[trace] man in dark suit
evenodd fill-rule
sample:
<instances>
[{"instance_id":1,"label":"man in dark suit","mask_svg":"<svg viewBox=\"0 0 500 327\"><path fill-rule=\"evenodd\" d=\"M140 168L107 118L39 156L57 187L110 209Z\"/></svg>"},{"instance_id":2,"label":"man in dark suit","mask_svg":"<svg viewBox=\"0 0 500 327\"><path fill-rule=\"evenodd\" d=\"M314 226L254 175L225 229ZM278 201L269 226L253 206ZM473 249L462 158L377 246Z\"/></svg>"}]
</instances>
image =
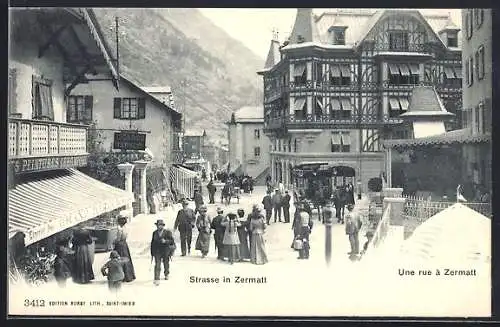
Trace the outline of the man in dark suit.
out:
<instances>
[{"instance_id":1,"label":"man in dark suit","mask_svg":"<svg viewBox=\"0 0 500 327\"><path fill-rule=\"evenodd\" d=\"M290 200L291 198L288 192L288 190L285 190L285 194L282 198L282 205L285 223L290 223Z\"/></svg>"},{"instance_id":2,"label":"man in dark suit","mask_svg":"<svg viewBox=\"0 0 500 327\"><path fill-rule=\"evenodd\" d=\"M262 203L266 212L266 221L269 226L270 222L270 221L272 214L273 205L271 195L271 191L268 190L266 196L264 196Z\"/></svg>"},{"instance_id":3,"label":"man in dark suit","mask_svg":"<svg viewBox=\"0 0 500 327\"><path fill-rule=\"evenodd\" d=\"M221 224L224 218L222 208L218 207L217 210L217 216L212 219L211 223L211 227L214 231L214 236L215 246L217 250L217 259L220 260L224 260L224 250L223 239L225 231L225 227Z\"/></svg>"},{"instance_id":4,"label":"man in dark suit","mask_svg":"<svg viewBox=\"0 0 500 327\"><path fill-rule=\"evenodd\" d=\"M164 275L166 280L168 279L169 271L169 265L170 257L172 256L175 249L175 242L171 231L164 229L165 225L164 221L160 219L154 224L157 226L157 230L153 232L152 236L151 247L151 258L155 260L154 275L154 284L159 286L161 267L162 262L164 266Z\"/></svg>"},{"instance_id":5,"label":"man in dark suit","mask_svg":"<svg viewBox=\"0 0 500 327\"><path fill-rule=\"evenodd\" d=\"M178 229L180 234L181 246L181 256L186 256L186 250L189 255L192 241L192 230L195 224L195 215L194 211L190 208L188 208L188 202L184 201L182 205L184 207L179 210L174 225L174 230Z\"/></svg>"}]
</instances>

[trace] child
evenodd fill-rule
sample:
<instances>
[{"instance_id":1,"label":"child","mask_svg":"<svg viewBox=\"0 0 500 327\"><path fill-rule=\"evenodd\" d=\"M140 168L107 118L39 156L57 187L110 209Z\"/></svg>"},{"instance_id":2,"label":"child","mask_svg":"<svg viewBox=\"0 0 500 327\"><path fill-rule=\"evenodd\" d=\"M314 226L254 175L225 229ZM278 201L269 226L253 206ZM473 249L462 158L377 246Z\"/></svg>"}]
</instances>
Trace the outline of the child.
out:
<instances>
[{"instance_id":1,"label":"child","mask_svg":"<svg viewBox=\"0 0 500 327\"><path fill-rule=\"evenodd\" d=\"M65 287L67 279L71 277L72 273L72 264L73 256L74 252L69 248L69 239L64 239L57 242L56 255L54 266L54 275L57 282L60 287Z\"/></svg>"},{"instance_id":2,"label":"child","mask_svg":"<svg viewBox=\"0 0 500 327\"><path fill-rule=\"evenodd\" d=\"M123 266L127 259L119 256L118 252L113 250L110 254L110 259L101 269L102 275L107 276L108 282L108 287L110 291L118 292L121 288L121 284L125 276L123 270Z\"/></svg>"}]
</instances>

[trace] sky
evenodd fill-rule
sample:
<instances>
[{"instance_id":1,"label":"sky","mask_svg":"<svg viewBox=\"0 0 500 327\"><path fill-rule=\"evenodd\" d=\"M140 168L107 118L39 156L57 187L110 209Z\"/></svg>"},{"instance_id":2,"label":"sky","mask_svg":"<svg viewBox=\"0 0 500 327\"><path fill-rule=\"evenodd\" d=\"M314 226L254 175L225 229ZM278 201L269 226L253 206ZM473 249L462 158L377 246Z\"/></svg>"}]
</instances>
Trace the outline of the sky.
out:
<instances>
[{"instance_id":1,"label":"sky","mask_svg":"<svg viewBox=\"0 0 500 327\"><path fill-rule=\"evenodd\" d=\"M265 59L268 52L273 29L277 29L279 33L279 37L280 41L284 41L289 35L292 29L295 19L296 9L292 8L285 8L275 9L271 8L265 9L257 9L205 8L201 8L201 12L215 24L223 29L234 38L239 40L259 56ZM454 24L461 25L461 9L420 9L425 13L447 14L451 13ZM335 9L322 8L313 10L315 14L320 14L325 11L331 11Z\"/></svg>"}]
</instances>

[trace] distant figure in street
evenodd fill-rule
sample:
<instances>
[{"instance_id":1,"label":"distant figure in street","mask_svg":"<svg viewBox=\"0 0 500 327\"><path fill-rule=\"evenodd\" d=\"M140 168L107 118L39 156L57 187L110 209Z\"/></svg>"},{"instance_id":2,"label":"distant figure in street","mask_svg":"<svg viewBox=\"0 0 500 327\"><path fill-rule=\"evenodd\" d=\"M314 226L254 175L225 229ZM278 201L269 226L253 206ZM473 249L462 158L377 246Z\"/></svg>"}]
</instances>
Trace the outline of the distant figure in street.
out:
<instances>
[{"instance_id":1,"label":"distant figure in street","mask_svg":"<svg viewBox=\"0 0 500 327\"><path fill-rule=\"evenodd\" d=\"M263 216L259 207L256 204L253 208L252 214L250 215L249 230L251 232L250 243L250 261L254 264L259 265L266 264L268 260L265 248L265 242L263 236L265 232L266 226L266 222Z\"/></svg>"},{"instance_id":2,"label":"distant figure in street","mask_svg":"<svg viewBox=\"0 0 500 327\"><path fill-rule=\"evenodd\" d=\"M204 204L204 201L200 191L199 190L195 190L194 196L195 208L195 212L194 210L195 216L199 211L200 207Z\"/></svg>"},{"instance_id":3,"label":"distant figure in street","mask_svg":"<svg viewBox=\"0 0 500 327\"><path fill-rule=\"evenodd\" d=\"M268 190L266 195L264 197L262 203L264 207L266 214L266 222L268 225L270 224L270 220L272 215L273 203L271 195L271 192Z\"/></svg>"},{"instance_id":4,"label":"distant figure in street","mask_svg":"<svg viewBox=\"0 0 500 327\"><path fill-rule=\"evenodd\" d=\"M309 241L309 236L312 230L313 223L310 215L306 211L302 211L299 216L301 229L299 234L298 239L302 241L302 246L299 250L299 255L298 259L309 259L309 252L310 248Z\"/></svg>"},{"instance_id":5,"label":"distant figure in street","mask_svg":"<svg viewBox=\"0 0 500 327\"><path fill-rule=\"evenodd\" d=\"M352 184L353 183L349 183L346 187L347 199L347 204L350 204L355 205L354 192L354 188Z\"/></svg>"},{"instance_id":6,"label":"distant figure in street","mask_svg":"<svg viewBox=\"0 0 500 327\"><path fill-rule=\"evenodd\" d=\"M291 248L294 249L294 243L300 234L301 229L300 218L300 213L305 210L304 209L304 205L301 201L295 203L295 207L296 209L294 215L294 219L292 225L293 235L293 239L292 243Z\"/></svg>"},{"instance_id":7,"label":"distant figure in street","mask_svg":"<svg viewBox=\"0 0 500 327\"><path fill-rule=\"evenodd\" d=\"M216 192L216 188L214 184L212 179L208 182L207 188L209 196L209 204L215 204L215 202L214 197Z\"/></svg>"},{"instance_id":8,"label":"distant figure in street","mask_svg":"<svg viewBox=\"0 0 500 327\"><path fill-rule=\"evenodd\" d=\"M272 198L273 207L274 211L274 222L276 223L278 218L279 218L279 222L282 222L281 218L281 214L282 198L281 194L278 188L277 190L276 188L275 193Z\"/></svg>"},{"instance_id":9,"label":"distant figure in street","mask_svg":"<svg viewBox=\"0 0 500 327\"><path fill-rule=\"evenodd\" d=\"M225 228L225 232L223 240L224 247L227 249L225 251L228 256L229 262L231 264L240 261L240 256L239 239L237 229L240 225L238 218L237 220L237 215L233 213L229 213L226 218L222 222L222 224Z\"/></svg>"},{"instance_id":10,"label":"distant figure in street","mask_svg":"<svg viewBox=\"0 0 500 327\"><path fill-rule=\"evenodd\" d=\"M205 168L203 168L201 174L202 180L205 181L206 181L207 177L206 171Z\"/></svg>"},{"instance_id":11,"label":"distant figure in street","mask_svg":"<svg viewBox=\"0 0 500 327\"><path fill-rule=\"evenodd\" d=\"M93 257L93 252L90 248L93 242L89 231L85 229L78 229L74 232L73 241L73 251L75 252L74 256L75 260L74 263L73 280L75 283L84 284L88 283L95 278L92 265Z\"/></svg>"},{"instance_id":12,"label":"distant figure in street","mask_svg":"<svg viewBox=\"0 0 500 327\"><path fill-rule=\"evenodd\" d=\"M126 226L127 221L127 217L123 216L118 216L118 227L117 236L114 242L114 249L119 255L123 259L128 259L123 268L124 276L124 282L130 282L136 279L134 267L131 258L129 247L127 241L128 232Z\"/></svg>"},{"instance_id":13,"label":"distant figure in street","mask_svg":"<svg viewBox=\"0 0 500 327\"><path fill-rule=\"evenodd\" d=\"M249 177L249 188L250 194L252 194L254 189L254 181L252 177Z\"/></svg>"},{"instance_id":14,"label":"distant figure in street","mask_svg":"<svg viewBox=\"0 0 500 327\"><path fill-rule=\"evenodd\" d=\"M204 204L200 208L200 213L196 221L196 226L199 232L197 240L195 246L195 250L200 250L202 254L202 258L205 258L209 251L210 239L211 230L210 225L211 223L210 218L207 214L207 208Z\"/></svg>"},{"instance_id":15,"label":"distant figure in street","mask_svg":"<svg viewBox=\"0 0 500 327\"><path fill-rule=\"evenodd\" d=\"M285 193L282 198L282 204L284 219L285 223L290 223L290 203L291 197L289 194L288 190L285 190Z\"/></svg>"},{"instance_id":16,"label":"distant figure in street","mask_svg":"<svg viewBox=\"0 0 500 327\"><path fill-rule=\"evenodd\" d=\"M56 243L56 258L54 264L54 276L57 282L60 287L65 287L67 279L71 278L72 274L73 264L73 258L74 252L69 247L69 238L66 237Z\"/></svg>"},{"instance_id":17,"label":"distant figure in street","mask_svg":"<svg viewBox=\"0 0 500 327\"><path fill-rule=\"evenodd\" d=\"M175 242L171 231L165 229L165 224L162 219L158 219L155 225L157 226L157 230L153 232L152 237L150 249L151 249L151 260L155 260L154 275L154 284L159 286L161 267L163 262L165 280L168 280L169 272L169 262L172 255L173 255L176 248Z\"/></svg>"},{"instance_id":18,"label":"distant figure in street","mask_svg":"<svg viewBox=\"0 0 500 327\"><path fill-rule=\"evenodd\" d=\"M194 211L190 208L188 208L188 202L184 201L182 205L183 207L179 211L176 218L174 225L174 230L178 229L180 234L181 248L181 255L184 256L186 255L186 249L188 254L190 254L190 251L192 239L192 230L195 225L195 215Z\"/></svg>"},{"instance_id":19,"label":"distant figure in street","mask_svg":"<svg viewBox=\"0 0 500 327\"><path fill-rule=\"evenodd\" d=\"M283 183L281 179L278 185L278 189L281 195L284 194L285 188Z\"/></svg>"},{"instance_id":20,"label":"distant figure in street","mask_svg":"<svg viewBox=\"0 0 500 327\"><path fill-rule=\"evenodd\" d=\"M240 223L240 225L237 229L238 233L238 237L240 242L240 262L244 259L250 260L250 251L248 239L248 232L249 224L248 226L249 221L244 219L245 213L243 209L238 209L237 211L238 219Z\"/></svg>"},{"instance_id":21,"label":"distant figure in street","mask_svg":"<svg viewBox=\"0 0 500 327\"><path fill-rule=\"evenodd\" d=\"M225 230L225 228L222 224L223 219L224 221L223 211L221 207L217 208L217 216L213 218L212 222L211 223L211 227L214 231L214 236L215 246L217 250L217 259L220 260L224 260L225 255L224 254L224 247L223 242Z\"/></svg>"},{"instance_id":22,"label":"distant figure in street","mask_svg":"<svg viewBox=\"0 0 500 327\"><path fill-rule=\"evenodd\" d=\"M117 251L113 250L110 254L110 259L102 266L101 270L102 276L107 276L108 282L108 289L113 292L118 292L121 288L122 282L125 277L124 269L124 265L129 261L128 258L121 258Z\"/></svg>"},{"instance_id":23,"label":"distant figure in street","mask_svg":"<svg viewBox=\"0 0 500 327\"><path fill-rule=\"evenodd\" d=\"M355 259L359 254L359 232L361 228L362 224L361 220L358 214L353 211L355 205L349 204L347 208L348 212L346 215L346 219L345 230L347 235L348 235L351 248L351 252L348 253L351 259Z\"/></svg>"}]
</instances>

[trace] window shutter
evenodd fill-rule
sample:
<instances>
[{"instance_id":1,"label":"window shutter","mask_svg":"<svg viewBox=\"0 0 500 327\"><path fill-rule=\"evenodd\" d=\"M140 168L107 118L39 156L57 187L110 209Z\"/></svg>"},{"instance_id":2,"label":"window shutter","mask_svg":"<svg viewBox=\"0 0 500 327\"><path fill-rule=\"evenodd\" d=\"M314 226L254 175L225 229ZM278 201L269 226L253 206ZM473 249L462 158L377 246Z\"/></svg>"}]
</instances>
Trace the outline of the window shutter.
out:
<instances>
[{"instance_id":1,"label":"window shutter","mask_svg":"<svg viewBox=\"0 0 500 327\"><path fill-rule=\"evenodd\" d=\"M67 96L66 99L66 122L70 123L71 121L71 117L70 102L71 96Z\"/></svg>"},{"instance_id":2,"label":"window shutter","mask_svg":"<svg viewBox=\"0 0 500 327\"><path fill-rule=\"evenodd\" d=\"M93 106L93 96L85 96L84 99L84 106L85 110L84 117L83 116L84 121L89 123L92 122Z\"/></svg>"},{"instance_id":3,"label":"window shutter","mask_svg":"<svg viewBox=\"0 0 500 327\"><path fill-rule=\"evenodd\" d=\"M113 118L119 119L120 117L121 119L121 98L114 98L114 113Z\"/></svg>"},{"instance_id":4,"label":"window shutter","mask_svg":"<svg viewBox=\"0 0 500 327\"><path fill-rule=\"evenodd\" d=\"M139 98L138 101L138 119L145 119L145 115L146 99L144 98Z\"/></svg>"},{"instance_id":5,"label":"window shutter","mask_svg":"<svg viewBox=\"0 0 500 327\"><path fill-rule=\"evenodd\" d=\"M8 83L9 81L8 88L9 88L8 93L8 112L10 113L14 113L17 111L16 108L16 102L17 76L17 70L15 69L9 69L9 76Z\"/></svg>"}]
</instances>

